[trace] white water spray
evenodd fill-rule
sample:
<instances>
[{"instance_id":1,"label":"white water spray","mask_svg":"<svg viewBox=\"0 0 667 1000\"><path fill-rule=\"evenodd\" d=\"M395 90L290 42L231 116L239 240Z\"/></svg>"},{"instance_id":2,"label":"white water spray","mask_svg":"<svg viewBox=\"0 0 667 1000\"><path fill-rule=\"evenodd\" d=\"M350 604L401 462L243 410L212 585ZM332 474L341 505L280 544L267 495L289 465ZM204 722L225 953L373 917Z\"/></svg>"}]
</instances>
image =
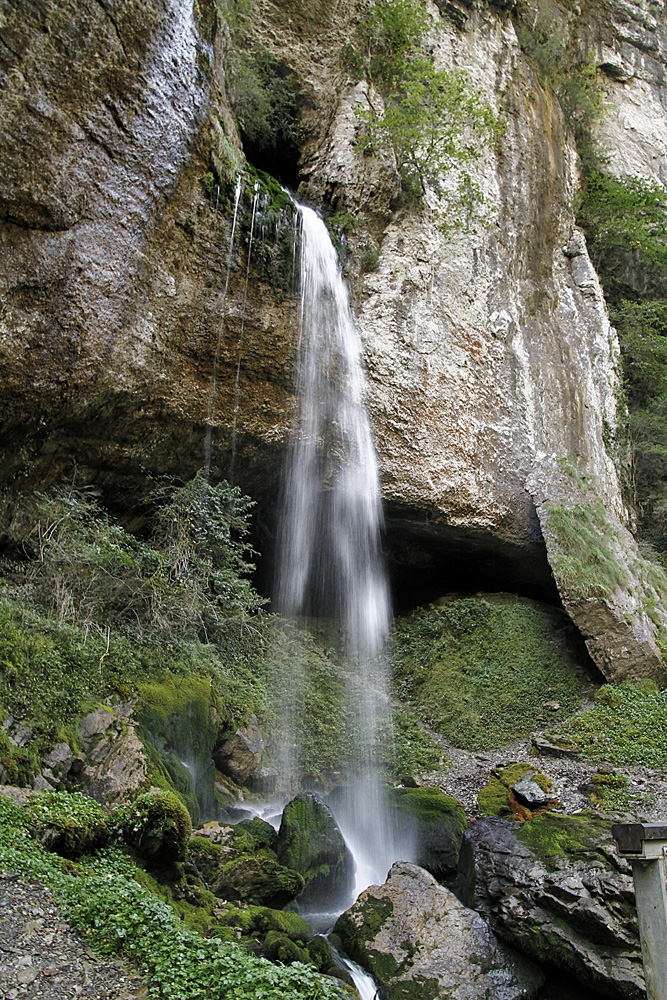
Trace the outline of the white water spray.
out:
<instances>
[{"instance_id":1,"label":"white water spray","mask_svg":"<svg viewBox=\"0 0 667 1000\"><path fill-rule=\"evenodd\" d=\"M361 344L337 256L324 223L312 209L298 205L301 217L301 293L297 375L297 412L293 443L285 471L283 511L278 550L277 606L280 613L291 618L310 614L340 619L349 676L348 695L360 735L348 787L333 809L357 865L355 896L371 883L382 882L397 852L374 759L379 722L385 721L389 738L389 707L384 649L389 627L389 596L380 553L381 513L378 470L370 423L364 403L364 380L361 362ZM293 676L282 681L289 686L292 702L287 705L280 760L281 773L288 795L298 790L298 733L295 718L302 689L298 663L293 663Z\"/></svg>"}]
</instances>

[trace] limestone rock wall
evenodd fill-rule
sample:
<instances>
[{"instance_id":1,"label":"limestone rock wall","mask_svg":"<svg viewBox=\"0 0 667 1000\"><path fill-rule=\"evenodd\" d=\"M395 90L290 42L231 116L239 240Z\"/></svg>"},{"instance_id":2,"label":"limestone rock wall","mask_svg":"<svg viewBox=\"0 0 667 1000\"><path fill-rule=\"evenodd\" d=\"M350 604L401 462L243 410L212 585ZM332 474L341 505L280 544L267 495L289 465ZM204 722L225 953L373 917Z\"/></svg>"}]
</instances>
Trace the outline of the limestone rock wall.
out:
<instances>
[{"instance_id":1,"label":"limestone rock wall","mask_svg":"<svg viewBox=\"0 0 667 1000\"><path fill-rule=\"evenodd\" d=\"M244 189L232 245L230 192L212 193L204 184L217 134L239 150L226 95L230 34L209 0L120 0L24 3L0 0L0 119L5 137L0 150L0 359L4 389L0 444L6 522L17 519L16 491L72 473L102 486L131 524L127 508L143 491L146 472L190 474L203 462L205 426L211 427L214 472L229 474L232 436L239 484L265 501L263 516L269 518L291 414L297 304L290 284L278 286L257 254L247 261L252 187ZM437 222L438 195L430 190L423 215L392 209L399 182L390 152L363 158L355 147L356 106L367 100L364 83L346 78L338 56L364 4L260 1L254 17L258 41L294 74L301 124L301 197L354 214L358 221L347 261L366 353L369 404L375 427L387 510L389 559L412 590L497 584L556 597L535 502L525 484L546 459L567 458L594 477L600 497L621 523L626 519L616 467L605 446L615 429L618 343L571 207L578 180L576 157L556 99L543 88L519 46L511 17L489 7L471 6L453 23L448 5L431 6L435 26L428 44L438 66L464 68L507 121L506 131L475 169L490 206L485 225L472 219L468 231L444 234ZM619 168L662 176L661 141L665 131L664 42L660 19L638 4L618 3L618 11L592 14L585 29L607 71L614 110L604 127ZM363 276L358 262L364 247L376 251L377 268Z\"/></svg>"}]
</instances>

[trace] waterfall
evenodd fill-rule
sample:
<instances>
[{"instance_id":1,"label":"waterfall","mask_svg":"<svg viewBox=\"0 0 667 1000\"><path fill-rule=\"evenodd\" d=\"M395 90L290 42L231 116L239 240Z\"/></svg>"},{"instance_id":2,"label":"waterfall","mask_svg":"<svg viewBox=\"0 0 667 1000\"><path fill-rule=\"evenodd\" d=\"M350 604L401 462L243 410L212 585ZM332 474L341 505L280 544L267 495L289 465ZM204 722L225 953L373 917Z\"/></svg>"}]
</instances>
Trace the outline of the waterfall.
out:
<instances>
[{"instance_id":1,"label":"waterfall","mask_svg":"<svg viewBox=\"0 0 667 1000\"><path fill-rule=\"evenodd\" d=\"M236 179L234 199L232 226L226 264L226 272L222 298L221 317L217 332L216 345L208 401L204 449L204 473L208 478L211 468L212 444L212 432L217 402L217 388L218 370L225 316L225 308L229 285L240 202L243 184L243 179L240 173Z\"/></svg>"},{"instance_id":2,"label":"waterfall","mask_svg":"<svg viewBox=\"0 0 667 1000\"><path fill-rule=\"evenodd\" d=\"M282 516L278 539L277 611L289 618L312 615L339 619L349 676L349 703L356 716L359 735L354 771L344 792L332 807L357 864L356 894L373 882L383 881L396 854L375 761L375 747L379 721L388 718L388 695L384 649L389 627L389 596L380 552L381 513L378 470L369 417L365 408L361 345L336 253L324 223L312 209L298 205L301 218L301 291L297 373L297 409L293 439L284 474ZM299 663L294 662L292 677L281 679L292 697L286 708L279 764L286 794L298 790L298 731L294 721L302 689Z\"/></svg>"}]
</instances>

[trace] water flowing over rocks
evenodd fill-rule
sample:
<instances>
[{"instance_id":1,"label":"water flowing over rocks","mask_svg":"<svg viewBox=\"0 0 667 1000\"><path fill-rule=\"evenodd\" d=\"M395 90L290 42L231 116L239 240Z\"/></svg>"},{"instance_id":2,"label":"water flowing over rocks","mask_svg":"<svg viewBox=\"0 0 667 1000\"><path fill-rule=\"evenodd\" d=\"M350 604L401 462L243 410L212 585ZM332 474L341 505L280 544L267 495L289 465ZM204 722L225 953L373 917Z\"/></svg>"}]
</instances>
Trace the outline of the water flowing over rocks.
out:
<instances>
[{"instance_id":1,"label":"water flowing over rocks","mask_svg":"<svg viewBox=\"0 0 667 1000\"><path fill-rule=\"evenodd\" d=\"M491 995L498 1000L535 997L544 980L539 970L497 940L479 915L463 906L450 891L439 885L429 873L415 865L400 862L394 864L384 885L370 887L336 923L335 929L350 954L373 973L388 1000L414 996L437 998L443 995L458 1000L480 1000Z\"/></svg>"}]
</instances>

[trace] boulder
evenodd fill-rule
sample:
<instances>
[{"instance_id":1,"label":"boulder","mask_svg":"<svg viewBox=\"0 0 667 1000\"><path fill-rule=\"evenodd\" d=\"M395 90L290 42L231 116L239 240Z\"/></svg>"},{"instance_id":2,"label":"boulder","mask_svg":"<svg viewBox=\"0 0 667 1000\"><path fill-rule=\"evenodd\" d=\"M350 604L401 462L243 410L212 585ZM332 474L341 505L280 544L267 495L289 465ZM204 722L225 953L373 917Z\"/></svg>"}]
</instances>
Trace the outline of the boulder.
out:
<instances>
[{"instance_id":1,"label":"boulder","mask_svg":"<svg viewBox=\"0 0 667 1000\"><path fill-rule=\"evenodd\" d=\"M464 836L467 822L463 806L454 798L433 787L391 788L388 797L388 804L404 840L411 844L412 854L417 864L429 871L437 880L450 882L457 877L460 864L465 862L469 855L468 845Z\"/></svg>"},{"instance_id":2,"label":"boulder","mask_svg":"<svg viewBox=\"0 0 667 1000\"><path fill-rule=\"evenodd\" d=\"M265 746L265 741L255 716L251 715L245 727L241 727L214 752L214 759L216 766L223 774L227 775L240 784L245 784L255 771L259 768Z\"/></svg>"},{"instance_id":3,"label":"boulder","mask_svg":"<svg viewBox=\"0 0 667 1000\"><path fill-rule=\"evenodd\" d=\"M276 908L282 907L302 893L305 884L304 879L297 871L282 865L271 858L258 855L245 855L225 862L221 867L216 878L211 884L211 889L217 896L228 899L241 900L255 904Z\"/></svg>"},{"instance_id":4,"label":"boulder","mask_svg":"<svg viewBox=\"0 0 667 1000\"><path fill-rule=\"evenodd\" d=\"M283 812L276 848L278 859L282 864L297 871L303 876L305 887L302 899L308 902L326 894L328 903L333 905L335 899L346 899L351 889L354 876L354 861L331 811L315 793L302 793L287 804Z\"/></svg>"},{"instance_id":5,"label":"boulder","mask_svg":"<svg viewBox=\"0 0 667 1000\"><path fill-rule=\"evenodd\" d=\"M619 858L612 843L609 821L593 812L574 816L545 812L522 824L490 816L474 822L466 833L474 852L476 872L476 908L486 917L499 937L542 964L575 976L583 991L588 989L618 1000L645 1000L645 990L631 872L628 863Z\"/></svg>"},{"instance_id":6,"label":"boulder","mask_svg":"<svg viewBox=\"0 0 667 1000\"><path fill-rule=\"evenodd\" d=\"M400 862L394 864L384 885L368 887L351 908L338 919L335 929L348 953L374 975L386 1000L417 997L424 999L446 997L452 1000L479 1000L491 996L496 1000L510 1000L535 997L544 980L541 971L499 941L479 914L467 908L446 888L438 884L431 874L416 865Z\"/></svg>"},{"instance_id":7,"label":"boulder","mask_svg":"<svg viewBox=\"0 0 667 1000\"><path fill-rule=\"evenodd\" d=\"M114 822L121 830L125 840L139 856L151 861L168 864L174 861L182 861L185 857L192 830L189 812L175 794L157 789L152 789L140 795L130 806L120 808L114 815Z\"/></svg>"}]
</instances>

